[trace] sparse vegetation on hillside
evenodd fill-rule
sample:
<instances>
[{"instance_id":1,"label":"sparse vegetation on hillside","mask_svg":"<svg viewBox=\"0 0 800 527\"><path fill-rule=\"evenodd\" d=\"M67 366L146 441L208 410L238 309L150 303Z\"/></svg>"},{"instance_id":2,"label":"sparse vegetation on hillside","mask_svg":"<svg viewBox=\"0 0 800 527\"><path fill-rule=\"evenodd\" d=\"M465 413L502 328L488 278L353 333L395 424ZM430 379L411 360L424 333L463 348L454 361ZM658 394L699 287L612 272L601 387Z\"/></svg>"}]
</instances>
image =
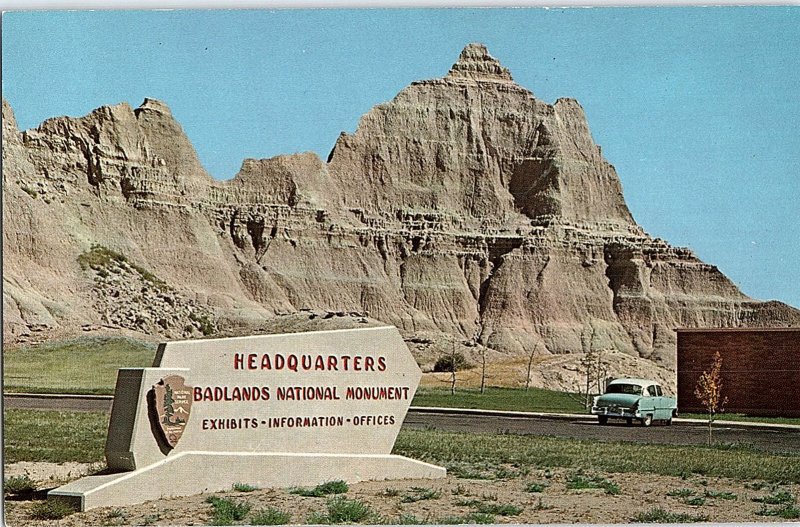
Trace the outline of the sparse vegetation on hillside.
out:
<instances>
[{"instance_id":1,"label":"sparse vegetation on hillside","mask_svg":"<svg viewBox=\"0 0 800 527\"><path fill-rule=\"evenodd\" d=\"M165 282L143 267L129 261L125 255L98 244L93 244L90 250L85 252L78 256L78 262L83 270L91 269L99 272L109 272L111 267L118 266L127 266L139 273L142 279L156 286L164 286Z\"/></svg>"}]
</instances>

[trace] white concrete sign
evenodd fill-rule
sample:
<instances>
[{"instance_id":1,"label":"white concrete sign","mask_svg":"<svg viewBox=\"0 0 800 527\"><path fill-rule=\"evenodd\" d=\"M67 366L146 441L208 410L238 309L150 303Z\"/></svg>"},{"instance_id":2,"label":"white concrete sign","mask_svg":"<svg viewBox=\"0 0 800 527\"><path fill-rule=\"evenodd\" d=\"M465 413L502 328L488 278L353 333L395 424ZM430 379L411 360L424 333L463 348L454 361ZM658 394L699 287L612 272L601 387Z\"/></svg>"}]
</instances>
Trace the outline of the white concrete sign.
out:
<instances>
[{"instance_id":1,"label":"white concrete sign","mask_svg":"<svg viewBox=\"0 0 800 527\"><path fill-rule=\"evenodd\" d=\"M336 479L353 482L361 480L444 477L445 469L390 453L422 373L396 329L392 327L358 329L163 343L159 348L153 368L123 369L119 371L105 454L110 469L128 472L84 478L52 491L51 495L79 499L81 510L104 505L125 505L163 497L231 489L232 483L243 482L264 487L310 485Z\"/></svg>"}]
</instances>

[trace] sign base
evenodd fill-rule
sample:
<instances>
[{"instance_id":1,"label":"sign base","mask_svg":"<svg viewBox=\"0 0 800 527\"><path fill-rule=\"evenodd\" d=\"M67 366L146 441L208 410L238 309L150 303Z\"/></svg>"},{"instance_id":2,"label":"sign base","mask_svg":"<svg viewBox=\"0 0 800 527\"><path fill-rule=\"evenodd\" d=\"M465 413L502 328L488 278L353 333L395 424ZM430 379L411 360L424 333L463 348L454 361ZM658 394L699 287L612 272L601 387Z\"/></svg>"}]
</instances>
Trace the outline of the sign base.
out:
<instances>
[{"instance_id":1,"label":"sign base","mask_svg":"<svg viewBox=\"0 0 800 527\"><path fill-rule=\"evenodd\" d=\"M409 479L429 479L446 477L446 470L441 467L397 455L311 454L287 453L233 453L189 451L174 454L158 462L134 471L85 477L50 491L47 496L70 501L81 511L104 506L125 506L162 498L194 495L206 492L229 491L235 483L245 483L262 488L310 486L334 480L342 480L352 483L374 480Z\"/></svg>"}]
</instances>

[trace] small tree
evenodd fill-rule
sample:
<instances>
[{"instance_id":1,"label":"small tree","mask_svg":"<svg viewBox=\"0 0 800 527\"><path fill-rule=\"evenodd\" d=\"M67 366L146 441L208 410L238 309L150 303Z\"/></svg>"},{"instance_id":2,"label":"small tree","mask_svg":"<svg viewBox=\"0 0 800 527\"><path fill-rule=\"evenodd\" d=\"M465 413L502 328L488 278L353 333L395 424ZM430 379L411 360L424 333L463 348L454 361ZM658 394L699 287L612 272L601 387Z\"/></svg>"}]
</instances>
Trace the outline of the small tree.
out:
<instances>
[{"instance_id":1,"label":"small tree","mask_svg":"<svg viewBox=\"0 0 800 527\"><path fill-rule=\"evenodd\" d=\"M449 379L451 394L455 394L455 389L457 381L457 372L469 368L470 366L463 354L457 351L456 345L454 342L453 344L451 352L440 357L436 362L433 369L434 372L448 372L451 374Z\"/></svg>"},{"instance_id":2,"label":"small tree","mask_svg":"<svg viewBox=\"0 0 800 527\"><path fill-rule=\"evenodd\" d=\"M451 395L455 395L456 383L457 379L456 376L458 365L456 346L454 342L452 347L451 364Z\"/></svg>"},{"instance_id":3,"label":"small tree","mask_svg":"<svg viewBox=\"0 0 800 527\"><path fill-rule=\"evenodd\" d=\"M702 404L707 412L708 430L708 443L712 444L712 423L716 418L717 414L723 411L724 406L727 402L727 397L723 398L722 394L723 384L721 374L722 362L722 358L718 350L714 356L713 362L711 370L707 370L702 373L698 381L694 394Z\"/></svg>"},{"instance_id":4,"label":"small tree","mask_svg":"<svg viewBox=\"0 0 800 527\"><path fill-rule=\"evenodd\" d=\"M525 387L526 393L529 389L531 380L532 367L535 355L540 343L538 342L533 348L530 353L527 368L527 373Z\"/></svg>"},{"instance_id":5,"label":"small tree","mask_svg":"<svg viewBox=\"0 0 800 527\"><path fill-rule=\"evenodd\" d=\"M486 347L483 347L481 355L482 368L481 375L480 394L484 394L485 390L486 380Z\"/></svg>"}]
</instances>

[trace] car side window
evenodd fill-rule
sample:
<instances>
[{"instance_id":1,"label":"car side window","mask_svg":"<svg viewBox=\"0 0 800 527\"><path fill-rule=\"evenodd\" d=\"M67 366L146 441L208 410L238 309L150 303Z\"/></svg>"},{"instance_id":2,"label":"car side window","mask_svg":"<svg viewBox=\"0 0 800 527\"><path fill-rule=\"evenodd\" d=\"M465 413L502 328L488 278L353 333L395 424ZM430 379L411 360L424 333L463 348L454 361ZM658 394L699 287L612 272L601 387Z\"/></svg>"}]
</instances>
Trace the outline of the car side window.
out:
<instances>
[{"instance_id":1,"label":"car side window","mask_svg":"<svg viewBox=\"0 0 800 527\"><path fill-rule=\"evenodd\" d=\"M661 396L663 395L662 388L659 386L661 385L655 385L657 396Z\"/></svg>"},{"instance_id":2,"label":"car side window","mask_svg":"<svg viewBox=\"0 0 800 527\"><path fill-rule=\"evenodd\" d=\"M650 385L647 389L647 395L652 396L656 396L656 390L655 385Z\"/></svg>"}]
</instances>

